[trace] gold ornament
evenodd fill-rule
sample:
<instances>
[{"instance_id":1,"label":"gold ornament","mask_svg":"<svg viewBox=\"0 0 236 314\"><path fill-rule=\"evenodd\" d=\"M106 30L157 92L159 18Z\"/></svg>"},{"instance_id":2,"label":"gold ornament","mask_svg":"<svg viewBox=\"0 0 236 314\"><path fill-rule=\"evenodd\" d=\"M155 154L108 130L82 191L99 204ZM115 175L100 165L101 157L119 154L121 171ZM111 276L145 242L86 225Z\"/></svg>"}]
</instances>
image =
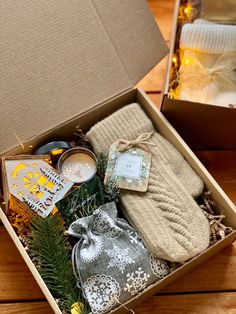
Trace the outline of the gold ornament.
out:
<instances>
[{"instance_id":1,"label":"gold ornament","mask_svg":"<svg viewBox=\"0 0 236 314\"><path fill-rule=\"evenodd\" d=\"M84 306L81 302L78 302L74 303L71 307L71 314L82 314L83 308L84 310Z\"/></svg>"}]
</instances>

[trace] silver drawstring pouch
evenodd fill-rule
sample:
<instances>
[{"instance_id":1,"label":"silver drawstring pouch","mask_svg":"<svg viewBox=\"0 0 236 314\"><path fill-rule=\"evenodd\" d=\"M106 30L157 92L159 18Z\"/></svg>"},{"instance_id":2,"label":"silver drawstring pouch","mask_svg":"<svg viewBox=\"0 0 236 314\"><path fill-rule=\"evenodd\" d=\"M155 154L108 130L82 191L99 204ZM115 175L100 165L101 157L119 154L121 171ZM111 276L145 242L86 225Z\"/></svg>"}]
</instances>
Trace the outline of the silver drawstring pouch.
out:
<instances>
[{"instance_id":1,"label":"silver drawstring pouch","mask_svg":"<svg viewBox=\"0 0 236 314\"><path fill-rule=\"evenodd\" d=\"M72 254L72 262L78 285L82 288L84 295L90 305L92 313L97 314L103 314L116 307L123 304L134 296L138 294L150 285L166 276L169 272L169 267L166 261L155 257L150 254L135 230L123 219L117 218L117 211L115 203L108 203L95 210L93 215L78 219L69 226L68 234L78 238L78 242L74 246Z\"/></svg>"}]
</instances>

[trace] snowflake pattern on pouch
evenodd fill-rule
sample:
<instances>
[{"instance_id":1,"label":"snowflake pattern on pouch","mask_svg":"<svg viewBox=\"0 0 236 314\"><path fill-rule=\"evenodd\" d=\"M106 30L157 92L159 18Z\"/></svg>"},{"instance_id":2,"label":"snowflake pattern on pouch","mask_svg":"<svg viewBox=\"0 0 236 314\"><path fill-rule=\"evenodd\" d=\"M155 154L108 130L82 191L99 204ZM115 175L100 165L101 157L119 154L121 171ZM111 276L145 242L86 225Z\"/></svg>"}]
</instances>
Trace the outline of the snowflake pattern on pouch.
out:
<instances>
[{"instance_id":1,"label":"snowflake pattern on pouch","mask_svg":"<svg viewBox=\"0 0 236 314\"><path fill-rule=\"evenodd\" d=\"M99 237L97 236L95 237L91 235L88 243L87 247L82 248L80 252L80 256L83 262L90 262L97 258L101 253L103 248L103 240ZM87 241L85 238L84 244L86 244L86 240Z\"/></svg>"},{"instance_id":2,"label":"snowflake pattern on pouch","mask_svg":"<svg viewBox=\"0 0 236 314\"><path fill-rule=\"evenodd\" d=\"M153 256L151 256L150 259L150 265L153 272L157 277L158 279L162 279L163 278L167 275L169 274L170 270L168 265L166 261L161 259L159 259Z\"/></svg>"},{"instance_id":3,"label":"snowflake pattern on pouch","mask_svg":"<svg viewBox=\"0 0 236 314\"><path fill-rule=\"evenodd\" d=\"M145 273L142 269L143 268L139 267L138 270L135 271L126 275L127 279L127 282L125 287L124 290L128 292L132 296L143 290L147 287L148 281L149 276L150 278L150 274Z\"/></svg>"},{"instance_id":4,"label":"snowflake pattern on pouch","mask_svg":"<svg viewBox=\"0 0 236 314\"><path fill-rule=\"evenodd\" d=\"M91 277L85 282L84 287L85 294L89 303L91 307L92 313L96 314L100 314L105 313L111 309L115 306L119 298L120 294L120 287L118 282L113 278L109 276L103 274L101 275L95 275Z\"/></svg>"},{"instance_id":5,"label":"snowflake pattern on pouch","mask_svg":"<svg viewBox=\"0 0 236 314\"><path fill-rule=\"evenodd\" d=\"M104 235L110 238L115 238L119 236L122 232L122 230L116 226L114 222L109 216L109 215L103 212L100 212L94 221L94 230L96 230L99 234Z\"/></svg>"},{"instance_id":6,"label":"snowflake pattern on pouch","mask_svg":"<svg viewBox=\"0 0 236 314\"><path fill-rule=\"evenodd\" d=\"M127 232L130 237L130 243L135 244L137 244L143 247L144 249L145 247L142 240L138 235L137 232L131 230L127 230Z\"/></svg>"},{"instance_id":7,"label":"snowflake pattern on pouch","mask_svg":"<svg viewBox=\"0 0 236 314\"><path fill-rule=\"evenodd\" d=\"M109 257L110 259L108 266L108 268L113 267L117 267L121 272L123 275L126 265L133 263L134 263L134 261L129 254L129 250L128 248L124 249L119 248L116 246L113 247L115 248L108 250L105 251Z\"/></svg>"}]
</instances>

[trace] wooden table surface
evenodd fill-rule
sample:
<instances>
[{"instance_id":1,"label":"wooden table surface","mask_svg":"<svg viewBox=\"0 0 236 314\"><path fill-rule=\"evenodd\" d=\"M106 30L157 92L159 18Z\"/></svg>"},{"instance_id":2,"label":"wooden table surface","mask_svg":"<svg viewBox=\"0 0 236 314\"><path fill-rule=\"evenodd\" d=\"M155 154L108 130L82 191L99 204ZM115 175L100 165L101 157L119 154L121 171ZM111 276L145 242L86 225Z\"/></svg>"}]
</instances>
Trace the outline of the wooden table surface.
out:
<instances>
[{"instance_id":1,"label":"wooden table surface","mask_svg":"<svg viewBox=\"0 0 236 314\"><path fill-rule=\"evenodd\" d=\"M156 296L146 302L141 306L135 310L135 314L146 314L150 313L167 314L232 314L236 313L236 245L231 245L203 264L190 273L184 276L169 286ZM17 250L3 226L0 226L0 314L46 314L53 313L51 309ZM223 152L217 151L204 151L202 152L196 152L198 156L232 200L236 203L236 152L232 151ZM148 0L150 7L155 17L168 44L170 40L174 0ZM161 99L160 94L163 84L166 67L166 58L150 73L139 83L139 86L148 92L156 104L159 105Z\"/></svg>"}]
</instances>

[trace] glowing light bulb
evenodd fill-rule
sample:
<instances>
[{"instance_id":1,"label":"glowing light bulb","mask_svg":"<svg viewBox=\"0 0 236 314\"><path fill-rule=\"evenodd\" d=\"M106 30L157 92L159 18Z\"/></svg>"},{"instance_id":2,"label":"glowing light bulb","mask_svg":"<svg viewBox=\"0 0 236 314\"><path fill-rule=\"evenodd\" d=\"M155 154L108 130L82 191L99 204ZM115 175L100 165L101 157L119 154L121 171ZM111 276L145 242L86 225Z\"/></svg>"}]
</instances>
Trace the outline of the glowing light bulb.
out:
<instances>
[{"instance_id":1,"label":"glowing light bulb","mask_svg":"<svg viewBox=\"0 0 236 314\"><path fill-rule=\"evenodd\" d=\"M186 58L185 61L185 65L189 64L190 63L190 59L188 58Z\"/></svg>"},{"instance_id":2,"label":"glowing light bulb","mask_svg":"<svg viewBox=\"0 0 236 314\"><path fill-rule=\"evenodd\" d=\"M192 8L189 4L188 6L184 8L184 12L188 18L188 16L189 16L192 9Z\"/></svg>"},{"instance_id":3,"label":"glowing light bulb","mask_svg":"<svg viewBox=\"0 0 236 314\"><path fill-rule=\"evenodd\" d=\"M172 59L172 61L175 65L177 63L177 59L175 55Z\"/></svg>"}]
</instances>

